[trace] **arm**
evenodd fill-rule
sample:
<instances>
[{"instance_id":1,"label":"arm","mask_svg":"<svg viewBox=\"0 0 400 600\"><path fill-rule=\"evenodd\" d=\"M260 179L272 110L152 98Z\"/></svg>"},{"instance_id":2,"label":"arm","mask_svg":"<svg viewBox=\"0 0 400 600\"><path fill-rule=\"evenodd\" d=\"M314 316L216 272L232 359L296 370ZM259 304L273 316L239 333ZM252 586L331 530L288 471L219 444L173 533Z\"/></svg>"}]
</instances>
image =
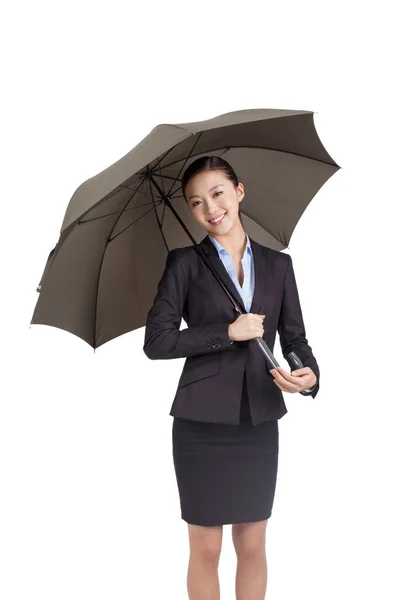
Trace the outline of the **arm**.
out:
<instances>
[{"instance_id":1,"label":"arm","mask_svg":"<svg viewBox=\"0 0 400 600\"><path fill-rule=\"evenodd\" d=\"M287 359L288 354L293 351L297 354L305 367L310 367L317 377L317 381L311 392L299 392L303 395L312 395L313 399L318 394L320 374L318 364L307 341L298 292L293 267L291 256L287 254L288 264L285 279L282 305L278 323L278 329L283 356Z\"/></svg>"},{"instance_id":2,"label":"arm","mask_svg":"<svg viewBox=\"0 0 400 600\"><path fill-rule=\"evenodd\" d=\"M187 292L188 276L178 248L168 252L164 271L157 288L157 293L146 320L145 338L143 350L147 357L151 359L169 359L186 357L235 348L228 335L229 322L220 323L197 327L190 327L179 331Z\"/></svg>"}]
</instances>

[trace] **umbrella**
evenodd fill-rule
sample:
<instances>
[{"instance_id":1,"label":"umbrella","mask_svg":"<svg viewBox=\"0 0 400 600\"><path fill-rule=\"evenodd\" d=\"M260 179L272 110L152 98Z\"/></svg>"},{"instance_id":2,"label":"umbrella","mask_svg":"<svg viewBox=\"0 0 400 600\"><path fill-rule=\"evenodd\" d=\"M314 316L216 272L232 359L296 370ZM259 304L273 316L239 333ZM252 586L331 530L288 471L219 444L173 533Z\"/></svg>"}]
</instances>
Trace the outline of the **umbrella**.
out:
<instances>
[{"instance_id":1,"label":"umbrella","mask_svg":"<svg viewBox=\"0 0 400 600\"><path fill-rule=\"evenodd\" d=\"M307 206L324 183L340 168L327 153L316 131L312 111L269 109L249 109L224 114L199 122L158 125L126 155L106 169L79 186L70 200L62 223L59 240L49 255L37 290L39 295L30 324L44 324L65 330L79 337L96 349L108 341L145 325L147 315L152 305L169 250L188 245L188 236L203 260L223 287L238 313L244 313L235 299L235 292L228 281L224 282L197 243L204 235L204 230L193 220L180 188L180 175L191 162L200 156L212 154L222 156L229 162L245 185L246 198L241 206L242 224L248 235L259 243L277 250L287 248L294 229ZM256 338L269 364L275 367L280 366L262 338Z\"/></svg>"}]
</instances>

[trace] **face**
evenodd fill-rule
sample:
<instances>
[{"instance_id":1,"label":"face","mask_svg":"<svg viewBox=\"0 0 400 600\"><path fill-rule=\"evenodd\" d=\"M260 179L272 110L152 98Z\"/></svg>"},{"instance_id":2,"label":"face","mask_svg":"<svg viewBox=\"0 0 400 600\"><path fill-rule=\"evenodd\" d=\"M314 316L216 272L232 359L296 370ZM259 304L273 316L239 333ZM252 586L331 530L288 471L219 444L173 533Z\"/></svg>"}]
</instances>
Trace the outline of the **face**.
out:
<instances>
[{"instance_id":1,"label":"face","mask_svg":"<svg viewBox=\"0 0 400 600\"><path fill-rule=\"evenodd\" d=\"M244 190L243 185L239 183L237 189L222 171L210 170L206 170L197 174L190 179L185 189L185 193L192 216L210 235L226 234L231 231L234 227L241 227L241 223L238 215L239 205L244 196ZM223 214L225 215L221 223L217 223L210 222Z\"/></svg>"}]
</instances>

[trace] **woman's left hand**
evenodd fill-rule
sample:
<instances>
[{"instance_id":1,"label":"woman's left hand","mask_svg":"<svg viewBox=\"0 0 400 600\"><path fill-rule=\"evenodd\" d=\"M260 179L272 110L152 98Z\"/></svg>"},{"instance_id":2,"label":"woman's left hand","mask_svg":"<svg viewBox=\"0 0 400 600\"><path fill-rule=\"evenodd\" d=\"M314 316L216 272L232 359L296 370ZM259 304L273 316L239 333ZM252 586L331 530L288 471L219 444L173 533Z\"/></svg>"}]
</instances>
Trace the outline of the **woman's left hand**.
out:
<instances>
[{"instance_id":1,"label":"woman's left hand","mask_svg":"<svg viewBox=\"0 0 400 600\"><path fill-rule=\"evenodd\" d=\"M281 367L271 369L270 372L274 377L274 383L283 391L291 393L295 393L312 388L316 383L318 379L310 367L306 367L294 370L291 374L286 371Z\"/></svg>"}]
</instances>

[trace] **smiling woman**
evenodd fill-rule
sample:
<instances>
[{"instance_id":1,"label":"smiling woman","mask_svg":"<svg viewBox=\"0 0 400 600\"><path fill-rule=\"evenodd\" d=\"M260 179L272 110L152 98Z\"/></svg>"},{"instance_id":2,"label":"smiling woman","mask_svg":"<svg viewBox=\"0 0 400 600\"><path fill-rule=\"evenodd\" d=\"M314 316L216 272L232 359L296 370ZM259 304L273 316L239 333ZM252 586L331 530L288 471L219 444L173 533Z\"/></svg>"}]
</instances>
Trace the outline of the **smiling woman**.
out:
<instances>
[{"instance_id":1,"label":"smiling woman","mask_svg":"<svg viewBox=\"0 0 400 600\"><path fill-rule=\"evenodd\" d=\"M224 524L232 524L232 532L243 589L259 579L260 599L265 593L266 576L265 561L265 529L273 507L278 469L279 435L278 421L286 412L282 392L289 385L298 391L319 374L318 366L307 343L290 256L261 245L247 235L241 222L240 205L245 195L244 187L229 163L217 156L203 156L193 161L183 174L181 188L192 218L208 233L199 245L212 262L220 277L236 289L246 312L236 316L221 289L191 246L170 251L154 304L147 317L144 350L150 358L187 357L170 413L174 418L172 432L174 466L179 493L182 519L188 523L190 546L188 586L193 596L214 585L222 538L221 529ZM265 338L272 346L278 330L284 354L295 348L314 368L306 367L305 382L300 376L284 375L284 370L270 374L265 366L265 361L249 342L257 338ZM180 332L179 327L184 313L188 328ZM267 315L267 325L264 333L264 320Z\"/></svg>"},{"instance_id":2,"label":"smiling woman","mask_svg":"<svg viewBox=\"0 0 400 600\"><path fill-rule=\"evenodd\" d=\"M183 175L181 185L185 199L192 211L193 217L204 227L204 219L212 225L218 226L220 223L212 223L212 220L219 217L227 212L224 208L225 196L232 197L232 191L236 190L239 194L238 199L239 204L244 196L244 189L231 165L223 159L217 156L204 156L191 163ZM207 171L211 173L216 171L222 174L221 182L214 183L207 191L207 195L212 195L213 198L222 200L220 204L222 210L216 211L215 216L203 214L203 219L196 218L199 214L198 206L200 206L206 202L206 207L202 209L207 211L207 201L201 194L198 189L196 175L201 173L205 174ZM234 215L230 214L229 217L238 216L242 224L242 218L240 208L240 203ZM226 220L225 216L222 222Z\"/></svg>"},{"instance_id":3,"label":"smiling woman","mask_svg":"<svg viewBox=\"0 0 400 600\"><path fill-rule=\"evenodd\" d=\"M219 557L222 536L217 534L224 524L231 523L236 552L240 553L242 541L247 539L248 533L237 528L250 528L247 543L254 546L256 539L263 539L267 522L271 514L276 485L279 441L278 421L275 417L253 427L247 390L246 371L243 372L239 421L237 426L214 422L205 422L175 416L173 424L173 458L180 499L182 517L188 524L191 554L188 576L188 589L195 593L204 587L206 574L201 558L210 547L215 546L215 561ZM182 191L193 218L206 232L228 273L239 289L249 312L254 290L254 269L250 241L242 226L240 204L244 197L244 187L229 163L217 156L203 156L189 165L182 178ZM190 386L198 386L199 390L211 379L220 373L222 356L220 352L188 359L178 387L185 386L190 396ZM248 313L240 316L252 330L241 338L245 340L263 335L263 315L252 315ZM262 562L265 546L262 542L258 551ZM224 398L222 393L222 402L233 403L233 398ZM197 580L197 570L202 572L202 582ZM210 586L215 572L210 572L208 582ZM262 568L259 576L264 582L265 574ZM219 540L217 544L212 543L216 533ZM189 367L190 359L194 365Z\"/></svg>"}]
</instances>

